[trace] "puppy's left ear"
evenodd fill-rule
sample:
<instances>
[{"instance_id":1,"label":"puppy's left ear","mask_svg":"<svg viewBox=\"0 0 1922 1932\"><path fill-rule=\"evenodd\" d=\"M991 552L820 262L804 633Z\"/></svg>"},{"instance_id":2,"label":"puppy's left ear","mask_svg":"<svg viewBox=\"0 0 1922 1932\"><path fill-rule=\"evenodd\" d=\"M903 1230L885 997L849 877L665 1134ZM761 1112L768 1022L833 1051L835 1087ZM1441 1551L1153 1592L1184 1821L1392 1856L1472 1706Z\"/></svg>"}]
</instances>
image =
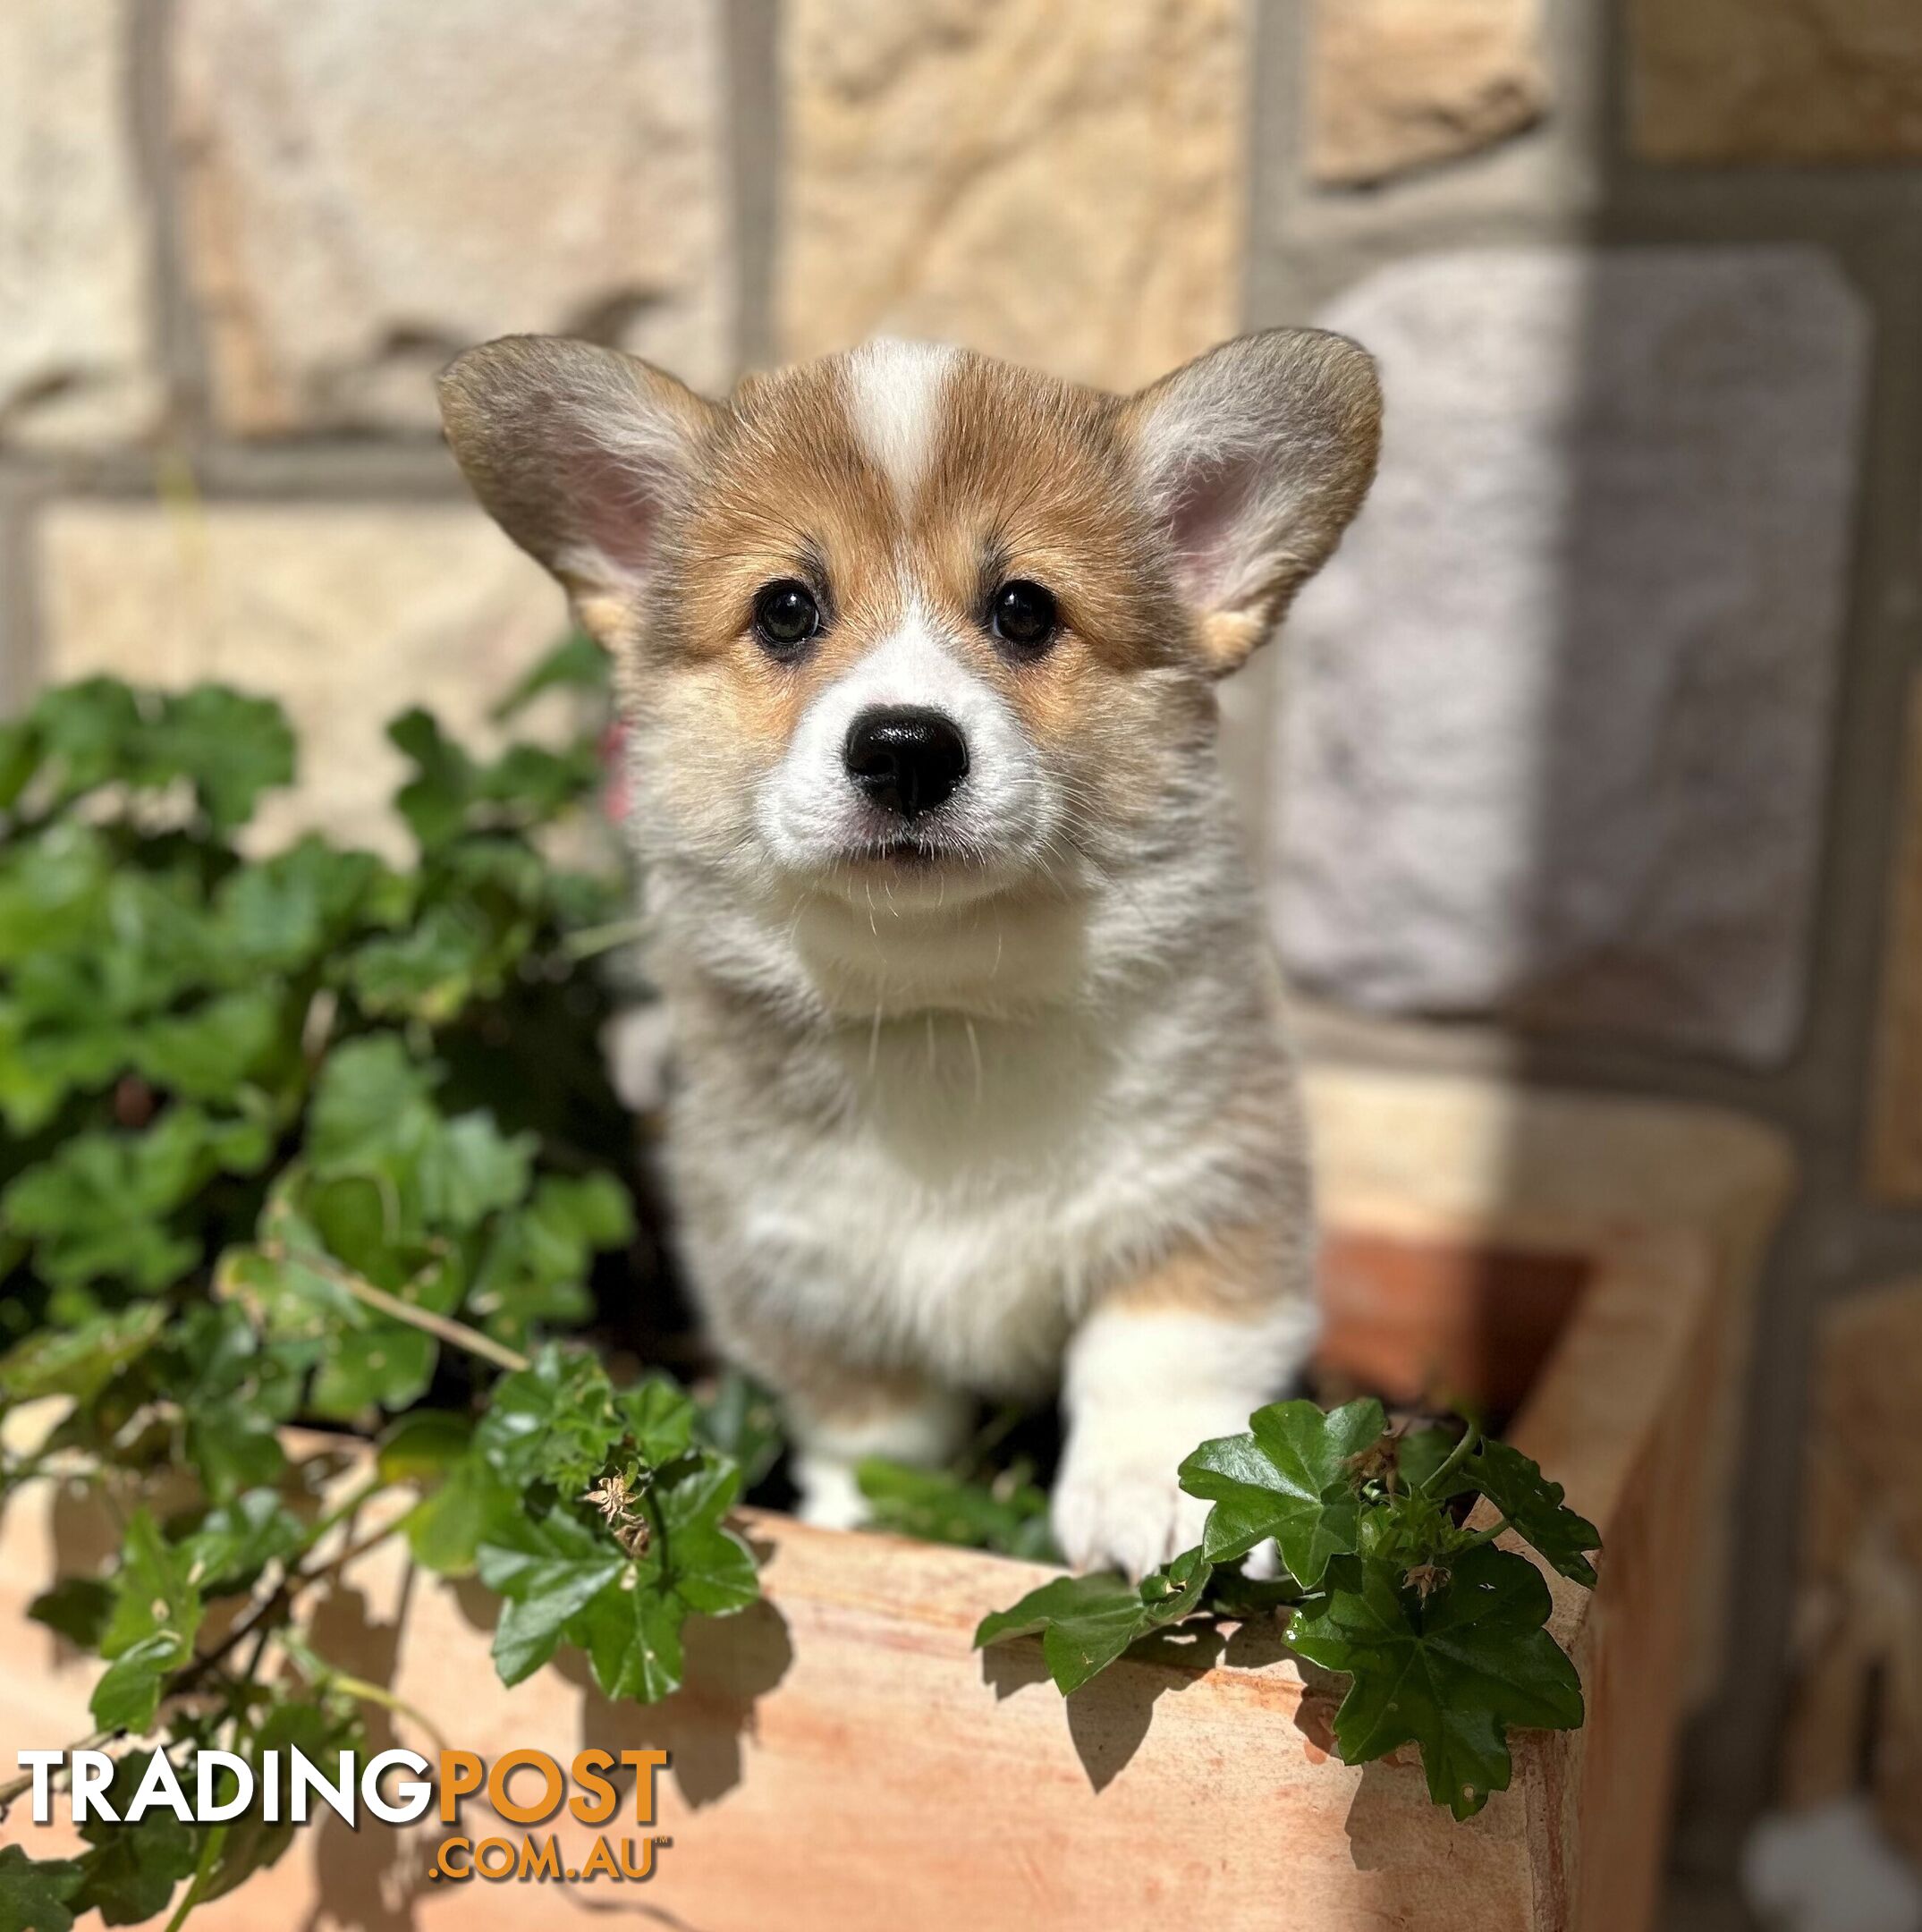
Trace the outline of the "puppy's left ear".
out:
<instances>
[{"instance_id":1,"label":"puppy's left ear","mask_svg":"<svg viewBox=\"0 0 1922 1932\"><path fill-rule=\"evenodd\" d=\"M1198 618L1202 649L1214 674L1223 676L1240 666L1278 623L1296 589L1330 556L1373 479L1379 447L1381 398L1373 358L1345 336L1312 329L1279 329L1232 340L1130 398L1123 415L1134 435L1143 487L1173 548L1179 588Z\"/></svg>"}]
</instances>

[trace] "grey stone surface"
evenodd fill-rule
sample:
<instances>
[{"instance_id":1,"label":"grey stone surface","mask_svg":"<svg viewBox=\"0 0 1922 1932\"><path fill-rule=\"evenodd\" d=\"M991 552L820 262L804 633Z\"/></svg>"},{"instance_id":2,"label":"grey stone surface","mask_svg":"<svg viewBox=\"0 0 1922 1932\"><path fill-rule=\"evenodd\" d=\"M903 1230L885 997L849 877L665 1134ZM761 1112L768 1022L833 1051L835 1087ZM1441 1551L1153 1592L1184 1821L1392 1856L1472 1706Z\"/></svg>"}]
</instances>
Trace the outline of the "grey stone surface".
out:
<instances>
[{"instance_id":1,"label":"grey stone surface","mask_svg":"<svg viewBox=\"0 0 1922 1932\"><path fill-rule=\"evenodd\" d=\"M1326 573L1304 594L1286 634L1274 886L1283 953L1297 980L1348 1003L1381 1011L1479 1013L1668 1041L1767 1064L1791 1048L1802 1016L1869 335L1866 313L1826 255L1812 249L1729 246L1583 251L1554 249L1448 252L1393 264L1348 292L1322 317L1380 355L1388 404L1384 456L1375 494Z\"/></svg>"},{"instance_id":2,"label":"grey stone surface","mask_svg":"<svg viewBox=\"0 0 1922 1932\"><path fill-rule=\"evenodd\" d=\"M147 227L127 123L129 17L123 0L9 0L0 10L0 439L27 445L67 445L140 436L152 425L159 402L148 287Z\"/></svg>"},{"instance_id":3,"label":"grey stone surface","mask_svg":"<svg viewBox=\"0 0 1922 1932\"><path fill-rule=\"evenodd\" d=\"M216 403L224 426L251 435L343 427L432 428L432 374L453 350L499 334L528 330L588 335L658 360L695 384L724 386L734 371L734 303L726 164L723 8L665 0L471 0L457 9L356 0L301 8L276 0L183 0L174 29L174 125L183 165L185 262L206 318Z\"/></svg>"}]
</instances>

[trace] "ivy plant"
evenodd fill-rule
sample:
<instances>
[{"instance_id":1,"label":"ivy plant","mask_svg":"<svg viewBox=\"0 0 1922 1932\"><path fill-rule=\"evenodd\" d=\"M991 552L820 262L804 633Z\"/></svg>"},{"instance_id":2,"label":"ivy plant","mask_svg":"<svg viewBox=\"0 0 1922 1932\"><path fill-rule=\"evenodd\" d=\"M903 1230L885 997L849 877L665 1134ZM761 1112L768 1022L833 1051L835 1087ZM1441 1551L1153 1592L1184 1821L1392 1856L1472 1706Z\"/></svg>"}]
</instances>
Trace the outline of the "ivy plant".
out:
<instances>
[{"instance_id":1,"label":"ivy plant","mask_svg":"<svg viewBox=\"0 0 1922 1932\"><path fill-rule=\"evenodd\" d=\"M410 772L394 801L415 846L405 866L313 833L262 856L248 837L258 801L294 776L294 737L273 702L211 685L169 696L103 678L49 691L0 731L0 1414L42 1403L0 1453L0 1501L36 1480L89 1486L122 1521L120 1549L99 1571L55 1580L30 1614L101 1662L90 1704L96 1735L131 1791L153 1752L354 1745L368 1705L392 1699L327 1655L310 1613L342 1571L391 1536L428 1571L473 1577L499 1600L494 1660L510 1684L575 1646L608 1696L652 1701L678 1685L686 1620L735 1613L758 1595L754 1560L724 1521L749 1466L767 1468L766 1408L732 1382L706 1404L657 1375L621 1385L574 1336L594 1312L593 1273L634 1239L631 1124L605 1084L597 1038L611 1007L593 960L627 928L628 886L616 862L563 863L558 851L590 851L605 673L597 649L571 639L501 707L506 727L543 691L567 691L581 729L559 747L527 737L484 757L413 710L388 732ZM78 1857L35 1862L17 1845L0 1852L0 1928L183 1918L281 1854L289 1833L252 1820L199 1827L152 1810L136 1826L92 1826Z\"/></svg>"},{"instance_id":2,"label":"ivy plant","mask_svg":"<svg viewBox=\"0 0 1922 1932\"><path fill-rule=\"evenodd\" d=\"M1380 1402L1367 1398L1326 1411L1304 1400L1259 1409L1244 1434L1203 1443L1180 1465L1181 1487L1211 1504L1201 1542L1135 1583L1106 1573L1056 1578L979 1623L977 1647L1038 1633L1047 1671L1064 1695L1080 1688L1141 1638L1194 1617L1284 1611L1286 1640L1297 1655L1350 1680L1333 1726L1342 1761L1364 1764L1405 1744L1418 1747L1432 1799L1466 1819L1511 1782L1510 1726L1570 1729L1583 1722L1583 1694L1573 1665L1547 1628L1552 1594L1537 1563L1495 1541L1512 1530L1564 1577L1592 1587L1598 1535L1528 1458L1466 1420L1459 1427L1391 1428ZM1273 1582L1247 1577L1242 1559L1273 1541L1282 1573ZM1493 1504L1495 1519L1471 1530L1465 1520L1479 1496Z\"/></svg>"}]
</instances>

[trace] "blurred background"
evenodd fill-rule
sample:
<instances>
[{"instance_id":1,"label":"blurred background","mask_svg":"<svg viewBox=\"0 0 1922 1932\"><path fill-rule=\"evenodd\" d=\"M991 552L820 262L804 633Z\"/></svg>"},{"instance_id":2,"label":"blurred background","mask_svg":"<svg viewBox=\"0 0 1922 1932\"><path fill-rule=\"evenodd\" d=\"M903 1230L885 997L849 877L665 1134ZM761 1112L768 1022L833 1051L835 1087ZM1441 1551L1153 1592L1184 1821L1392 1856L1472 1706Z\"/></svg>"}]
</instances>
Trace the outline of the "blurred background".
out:
<instances>
[{"instance_id":1,"label":"blurred background","mask_svg":"<svg viewBox=\"0 0 1922 1932\"><path fill-rule=\"evenodd\" d=\"M1678 1927L1742 1923L1738 1879L1757 1818L1786 1802L1922 1855L1922 4L1909 0L470 0L457 7L343 0L8 0L0 10L0 705L97 669L171 685L210 674L281 694L303 735L304 785L279 817L393 845L384 719L418 699L462 729L561 627L558 594L470 505L436 435L429 377L459 347L510 330L564 331L635 350L703 386L883 331L937 336L1125 388L1246 327L1312 320L1351 333L1382 358L1389 413L1382 479L1355 531L1272 651L1226 694L1236 782L1315 1056L1720 1103L1769 1123L1793 1152L1796 1194L1756 1293L1730 1522L1736 1563L1679 1778L1669 1915Z\"/></svg>"}]
</instances>

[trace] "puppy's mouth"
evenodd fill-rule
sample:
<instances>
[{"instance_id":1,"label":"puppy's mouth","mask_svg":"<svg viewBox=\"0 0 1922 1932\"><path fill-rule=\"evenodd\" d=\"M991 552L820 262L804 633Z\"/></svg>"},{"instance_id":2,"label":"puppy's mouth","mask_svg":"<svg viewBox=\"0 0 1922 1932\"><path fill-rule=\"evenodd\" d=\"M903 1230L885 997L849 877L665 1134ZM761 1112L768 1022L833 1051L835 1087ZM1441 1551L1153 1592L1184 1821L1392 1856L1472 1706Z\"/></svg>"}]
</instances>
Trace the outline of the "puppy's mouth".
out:
<instances>
[{"instance_id":1,"label":"puppy's mouth","mask_svg":"<svg viewBox=\"0 0 1922 1932\"><path fill-rule=\"evenodd\" d=\"M935 834L894 833L863 841L850 853L855 862L886 870L919 873L950 867L978 865L978 857L965 852L950 840Z\"/></svg>"}]
</instances>

